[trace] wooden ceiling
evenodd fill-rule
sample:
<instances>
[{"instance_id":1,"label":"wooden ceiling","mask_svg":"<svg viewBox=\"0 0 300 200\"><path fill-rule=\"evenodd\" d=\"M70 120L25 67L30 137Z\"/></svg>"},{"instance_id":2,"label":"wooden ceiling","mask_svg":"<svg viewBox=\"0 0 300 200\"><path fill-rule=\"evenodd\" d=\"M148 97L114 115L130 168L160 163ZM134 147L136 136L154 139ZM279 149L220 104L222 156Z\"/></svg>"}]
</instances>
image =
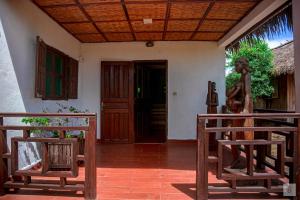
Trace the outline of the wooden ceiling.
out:
<instances>
[{"instance_id":1,"label":"wooden ceiling","mask_svg":"<svg viewBox=\"0 0 300 200\"><path fill-rule=\"evenodd\" d=\"M217 41L221 38L256 6L262 0L32 0L35 4L70 33L80 41L84 43L112 42L141 41ZM152 19L152 24L144 24L142 19Z\"/></svg>"}]
</instances>

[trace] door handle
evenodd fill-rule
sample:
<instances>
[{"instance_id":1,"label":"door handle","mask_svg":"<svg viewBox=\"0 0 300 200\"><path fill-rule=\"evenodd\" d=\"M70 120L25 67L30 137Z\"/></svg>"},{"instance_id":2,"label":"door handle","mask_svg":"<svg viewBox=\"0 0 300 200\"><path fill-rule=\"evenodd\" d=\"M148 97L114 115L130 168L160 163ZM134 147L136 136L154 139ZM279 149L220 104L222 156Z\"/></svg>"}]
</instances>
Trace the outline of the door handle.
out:
<instances>
[{"instance_id":1,"label":"door handle","mask_svg":"<svg viewBox=\"0 0 300 200\"><path fill-rule=\"evenodd\" d=\"M103 109L104 104L102 100L101 105L101 112Z\"/></svg>"}]
</instances>

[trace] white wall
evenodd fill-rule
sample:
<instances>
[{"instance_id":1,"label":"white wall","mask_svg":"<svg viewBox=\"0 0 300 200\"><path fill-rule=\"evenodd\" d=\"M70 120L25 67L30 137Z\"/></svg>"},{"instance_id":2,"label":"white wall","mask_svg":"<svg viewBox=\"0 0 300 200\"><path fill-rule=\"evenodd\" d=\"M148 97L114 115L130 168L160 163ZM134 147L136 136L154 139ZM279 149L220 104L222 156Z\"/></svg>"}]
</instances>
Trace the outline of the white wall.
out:
<instances>
[{"instance_id":1,"label":"white wall","mask_svg":"<svg viewBox=\"0 0 300 200\"><path fill-rule=\"evenodd\" d=\"M0 112L41 112L43 108L57 109L55 102L44 101L34 98L35 64L35 56L36 36L39 35L50 45L55 47L67 54L75 58L79 58L80 43L64 30L44 13L29 1L25 0L0 0ZM22 144L19 148L19 167L23 168L37 161L39 157L36 153L36 146L30 143ZM19 123L20 119L8 120L5 123ZM17 132L9 132L8 143L10 136L20 134ZM79 104L79 101L68 102L68 103Z\"/></svg>"},{"instance_id":2,"label":"white wall","mask_svg":"<svg viewBox=\"0 0 300 200\"><path fill-rule=\"evenodd\" d=\"M224 48L218 47L216 42L156 42L154 47L150 48L145 47L145 43L117 43L95 44L82 44L81 49L81 55L84 59L80 64L80 78L83 82L80 86L80 96L82 105L93 111L99 111L100 107L100 61L121 61L144 60L168 60L168 139L195 139L196 129L196 113L206 113L206 108L207 82L211 80L216 82L219 95L220 105L223 105L225 101L225 84L224 71L225 55ZM173 96L173 92L177 92L177 96Z\"/></svg>"},{"instance_id":3,"label":"white wall","mask_svg":"<svg viewBox=\"0 0 300 200\"><path fill-rule=\"evenodd\" d=\"M72 36L51 19L31 2L26 0L0 0L0 18L4 31L1 35L1 42L2 46L7 41L5 52L0 54L0 84L1 88L0 93L1 100L0 111L16 111L39 112L46 107L56 107L54 102L43 101L39 99L34 98L35 62L35 58L36 36L39 35L47 43L52 46L57 48L72 57L79 59L80 43ZM4 33L6 38L5 42ZM76 101L72 103L77 103Z\"/></svg>"}]
</instances>

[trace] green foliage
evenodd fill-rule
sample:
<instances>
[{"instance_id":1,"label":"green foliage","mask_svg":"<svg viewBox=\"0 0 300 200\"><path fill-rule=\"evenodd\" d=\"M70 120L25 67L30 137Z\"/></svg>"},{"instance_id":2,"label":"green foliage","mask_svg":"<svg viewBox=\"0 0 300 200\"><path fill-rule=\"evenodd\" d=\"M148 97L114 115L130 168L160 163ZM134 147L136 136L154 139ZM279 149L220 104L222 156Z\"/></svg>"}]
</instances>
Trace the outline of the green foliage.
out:
<instances>
[{"instance_id":1,"label":"green foliage","mask_svg":"<svg viewBox=\"0 0 300 200\"><path fill-rule=\"evenodd\" d=\"M22 118L21 122L25 123L26 124L37 126L48 126L50 121L50 119L49 118L41 117L25 117L27 118ZM31 130L30 133L42 134L42 130Z\"/></svg>"},{"instance_id":2,"label":"green foliage","mask_svg":"<svg viewBox=\"0 0 300 200\"><path fill-rule=\"evenodd\" d=\"M267 97L272 95L274 89L271 83L271 79L272 75L271 73L273 68L273 54L271 49L270 49L265 41L259 40L257 39L254 43L250 45L246 42L242 42L240 48L237 52L230 53L227 55L230 62L226 68L231 67L229 68L234 68L234 64L240 57L244 57L248 59L250 67L251 81L251 87L252 95L255 102L257 97ZM228 89L232 87L239 79L239 75L234 71L226 76L226 88Z\"/></svg>"},{"instance_id":3,"label":"green foliage","mask_svg":"<svg viewBox=\"0 0 300 200\"><path fill-rule=\"evenodd\" d=\"M66 126L71 123L74 123L74 120L75 120L76 125L78 125L78 123L82 125L87 125L88 123L88 118L83 119L83 122L77 120L81 120L77 118L72 120L69 119L71 118L64 118L60 117L58 118L38 117L26 117L21 120L23 123L34 126ZM57 113L68 113L66 112L75 113L83 113L88 112L88 110L82 111L72 106L67 106L57 103L58 107ZM67 133L66 131L66 138L75 138L73 137L83 138L84 136L84 132L80 131L78 135L75 135L72 131L68 131ZM42 130L32 130L31 133L39 134L43 134L45 132ZM59 137L59 135L58 131L51 131L52 137ZM42 112L46 113L49 111L46 109Z\"/></svg>"},{"instance_id":4,"label":"green foliage","mask_svg":"<svg viewBox=\"0 0 300 200\"><path fill-rule=\"evenodd\" d=\"M49 124L50 119L49 118L41 117L26 117L28 118L23 118L21 121L26 124L33 124L37 126L48 126Z\"/></svg>"}]
</instances>

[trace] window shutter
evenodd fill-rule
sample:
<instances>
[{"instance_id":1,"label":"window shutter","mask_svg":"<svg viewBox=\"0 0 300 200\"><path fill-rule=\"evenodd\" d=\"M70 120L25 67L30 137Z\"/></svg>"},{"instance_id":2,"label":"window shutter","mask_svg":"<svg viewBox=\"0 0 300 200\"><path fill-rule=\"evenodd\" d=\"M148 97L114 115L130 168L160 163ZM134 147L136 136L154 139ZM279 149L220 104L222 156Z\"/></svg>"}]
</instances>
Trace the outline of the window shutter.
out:
<instances>
[{"instance_id":1,"label":"window shutter","mask_svg":"<svg viewBox=\"0 0 300 200\"><path fill-rule=\"evenodd\" d=\"M69 62L68 85L68 98L71 99L77 99L78 97L78 61L72 58L69 58Z\"/></svg>"},{"instance_id":2,"label":"window shutter","mask_svg":"<svg viewBox=\"0 0 300 200\"><path fill-rule=\"evenodd\" d=\"M39 36L37 36L36 53L36 69L35 88L35 97L38 98L45 98L46 94L45 89L46 67L46 58L47 46L42 40Z\"/></svg>"}]
</instances>

